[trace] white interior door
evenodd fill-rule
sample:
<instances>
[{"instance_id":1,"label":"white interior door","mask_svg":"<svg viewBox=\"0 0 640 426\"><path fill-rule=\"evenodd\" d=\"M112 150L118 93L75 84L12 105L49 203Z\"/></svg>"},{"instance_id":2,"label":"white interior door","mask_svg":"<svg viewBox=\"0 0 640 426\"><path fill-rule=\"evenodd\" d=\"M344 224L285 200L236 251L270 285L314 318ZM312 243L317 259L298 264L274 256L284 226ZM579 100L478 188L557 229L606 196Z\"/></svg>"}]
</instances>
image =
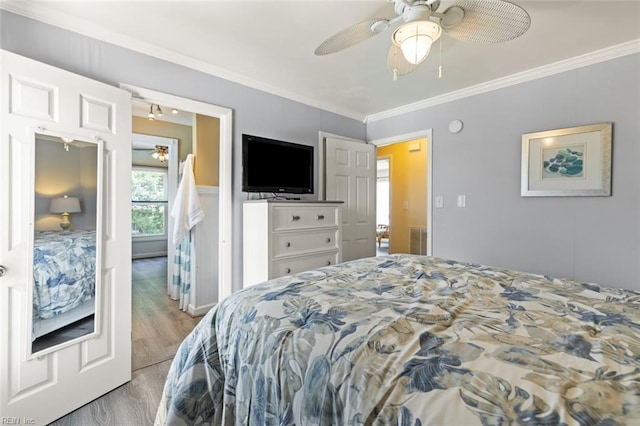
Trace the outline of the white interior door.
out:
<instances>
[{"instance_id":1,"label":"white interior door","mask_svg":"<svg viewBox=\"0 0 640 426\"><path fill-rule=\"evenodd\" d=\"M334 138L326 138L325 143L324 171L325 185L325 199L344 201L342 208L342 260L345 261L367 257L375 256L375 222L376 210L375 197L376 151L375 146L366 143Z\"/></svg>"},{"instance_id":2,"label":"white interior door","mask_svg":"<svg viewBox=\"0 0 640 426\"><path fill-rule=\"evenodd\" d=\"M0 280L0 419L17 418L24 424L47 424L130 380L131 374L131 242L130 234L131 98L128 92L2 50L0 177L0 264L7 268ZM65 135L80 140L99 142L98 170L103 179L97 183L97 252L101 252L96 264L96 299L94 332L52 347L42 352L31 353L31 318L33 298L34 191L35 137L37 131L49 134Z\"/></svg>"}]
</instances>

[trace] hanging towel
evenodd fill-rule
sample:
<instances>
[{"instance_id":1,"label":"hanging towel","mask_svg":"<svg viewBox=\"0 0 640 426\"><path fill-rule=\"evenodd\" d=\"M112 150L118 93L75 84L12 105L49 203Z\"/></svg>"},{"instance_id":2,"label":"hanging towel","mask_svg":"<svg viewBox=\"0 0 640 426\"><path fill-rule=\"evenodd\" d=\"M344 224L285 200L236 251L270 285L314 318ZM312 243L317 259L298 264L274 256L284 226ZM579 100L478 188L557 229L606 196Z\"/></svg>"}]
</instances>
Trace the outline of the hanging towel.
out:
<instances>
[{"instance_id":1,"label":"hanging towel","mask_svg":"<svg viewBox=\"0 0 640 426\"><path fill-rule=\"evenodd\" d=\"M204 213L200 206L193 171L193 154L188 154L184 163L184 167L181 180L176 195L175 202L171 211L171 216L174 221L174 227L172 239L175 245L179 244L182 240L196 224L203 220Z\"/></svg>"}]
</instances>

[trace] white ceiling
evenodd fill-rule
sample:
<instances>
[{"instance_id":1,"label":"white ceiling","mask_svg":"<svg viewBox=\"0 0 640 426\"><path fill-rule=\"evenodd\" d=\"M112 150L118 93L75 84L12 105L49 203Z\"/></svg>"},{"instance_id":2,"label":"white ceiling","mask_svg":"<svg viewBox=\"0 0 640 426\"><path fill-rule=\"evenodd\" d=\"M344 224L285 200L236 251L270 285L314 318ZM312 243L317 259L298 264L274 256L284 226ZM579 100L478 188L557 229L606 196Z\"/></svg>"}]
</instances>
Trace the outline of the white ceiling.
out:
<instances>
[{"instance_id":1,"label":"white ceiling","mask_svg":"<svg viewBox=\"0 0 640 426\"><path fill-rule=\"evenodd\" d=\"M394 16L392 3L384 0L366 1L299 0L295 1L53 1L41 2L2 0L2 8L195 68L250 86L359 119L427 100L441 98L468 88L487 86L487 82L517 80L518 76L533 75L531 69L560 69L557 64L568 60L575 66L581 63L578 57L600 50L622 52L617 55L640 51L640 0L620 1L514 0L530 14L532 23L528 32L512 42L489 45L477 45L458 41L445 35L436 44L427 60L412 74L394 81L386 66L391 34L389 30L354 47L326 56L315 56L313 52L317 45L345 27L372 18ZM439 11L456 2L443 0ZM607 55L600 52L589 56L590 60ZM438 68L442 64L443 77L438 79Z\"/></svg>"}]
</instances>

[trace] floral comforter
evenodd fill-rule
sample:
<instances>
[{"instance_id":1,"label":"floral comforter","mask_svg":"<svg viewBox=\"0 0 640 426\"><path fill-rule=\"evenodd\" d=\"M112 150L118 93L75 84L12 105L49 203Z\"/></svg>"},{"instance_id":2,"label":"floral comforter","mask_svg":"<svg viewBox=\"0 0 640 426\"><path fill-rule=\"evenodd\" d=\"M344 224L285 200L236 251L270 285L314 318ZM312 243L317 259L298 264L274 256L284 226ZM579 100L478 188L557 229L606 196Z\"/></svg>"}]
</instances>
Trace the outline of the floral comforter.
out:
<instances>
[{"instance_id":1,"label":"floral comforter","mask_svg":"<svg viewBox=\"0 0 640 426\"><path fill-rule=\"evenodd\" d=\"M83 302L91 299L95 293L96 231L78 230L67 232L44 231L36 233L34 243L34 290L33 299L34 319L48 319L73 309Z\"/></svg>"},{"instance_id":2,"label":"floral comforter","mask_svg":"<svg viewBox=\"0 0 640 426\"><path fill-rule=\"evenodd\" d=\"M155 424L322 425L501 425L512 424L549 425L640 424L640 293L484 266L420 256L396 255L358 260L274 280L235 293L209 312L181 345L171 366Z\"/></svg>"}]
</instances>

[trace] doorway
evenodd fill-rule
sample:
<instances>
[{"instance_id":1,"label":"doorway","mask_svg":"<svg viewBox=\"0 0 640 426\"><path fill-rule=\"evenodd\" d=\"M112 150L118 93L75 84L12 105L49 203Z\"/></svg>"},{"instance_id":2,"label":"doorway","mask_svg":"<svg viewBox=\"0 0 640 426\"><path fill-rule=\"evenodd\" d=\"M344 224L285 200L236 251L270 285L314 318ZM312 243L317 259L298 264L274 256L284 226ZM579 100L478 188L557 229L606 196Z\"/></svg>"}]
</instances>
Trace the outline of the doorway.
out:
<instances>
[{"instance_id":1,"label":"doorway","mask_svg":"<svg viewBox=\"0 0 640 426\"><path fill-rule=\"evenodd\" d=\"M142 106L135 100L133 106L134 131L132 138L132 259L169 256L168 243L168 236L172 235L173 225L169 218L169 206L173 205L177 189L178 171L178 139L170 138L153 134L147 134L135 133L140 130L135 122L141 118L135 112ZM167 147L168 158L157 159L153 156L158 152L158 147ZM164 133L160 130L144 129L150 133ZM169 277L172 271L168 270Z\"/></svg>"},{"instance_id":2,"label":"doorway","mask_svg":"<svg viewBox=\"0 0 640 426\"><path fill-rule=\"evenodd\" d=\"M232 294L232 212L231 191L232 159L231 155L232 147L232 111L226 108L135 86L120 84L122 88L132 93L134 99L151 104L168 105L181 111L188 111L195 114L218 118L220 122L219 133L219 183L218 234L218 266L217 270L218 288L218 301ZM194 149L194 154L197 154L197 149Z\"/></svg>"},{"instance_id":3,"label":"doorway","mask_svg":"<svg viewBox=\"0 0 640 426\"><path fill-rule=\"evenodd\" d=\"M377 161L376 188L376 255L381 256L389 254L390 226L390 205L391 201L390 196L390 157L378 157Z\"/></svg>"},{"instance_id":4,"label":"doorway","mask_svg":"<svg viewBox=\"0 0 640 426\"><path fill-rule=\"evenodd\" d=\"M202 315L219 300L231 294L231 233L231 110L187 99L139 88L122 86L134 94L132 102L136 122L135 129L145 133L154 133L154 129L170 135L170 139L147 135L134 136L133 146L139 145L153 150L141 154L153 157L155 145L168 146L168 165L169 195L165 213L168 217L177 194L179 161L192 153L197 156L197 138L203 138L203 130L210 136L212 131L208 126L211 117L216 118L220 126L215 128L219 142L219 150L215 153L218 165L218 175L213 185L218 184L217 192L205 187L206 199L200 198L203 208L211 202L213 191L218 199L218 241L212 240L213 248L217 247L218 263L210 262L207 268L199 268L213 281L218 278L217 300L213 297L201 297L214 303L193 306L189 305L189 314L181 310L185 308L166 293L171 293L176 266L173 261L176 248L173 243L173 220L167 220L166 230L168 235L165 256L134 260L132 265L133 279L133 351L132 366L135 370L172 358L182 338L175 339L176 335L184 337L199 320L198 316ZM163 330L175 329L172 340L155 333L149 320L156 324L167 323ZM206 147L201 143L200 150L203 157ZM148 111L148 115L143 111L136 113L141 107ZM139 303L141 299L147 301L143 305Z\"/></svg>"},{"instance_id":5,"label":"doorway","mask_svg":"<svg viewBox=\"0 0 640 426\"><path fill-rule=\"evenodd\" d=\"M371 141L377 148L378 159L389 158L389 233L389 244L388 253L410 253L432 255L432 208L433 150L432 129ZM417 157L427 165L418 170L408 173L412 163ZM396 171L404 175L404 181L394 181L393 175L394 163L398 166ZM411 193L407 193L407 188L417 183L421 185ZM391 155L396 147L401 147L401 151L397 156Z\"/></svg>"}]
</instances>

